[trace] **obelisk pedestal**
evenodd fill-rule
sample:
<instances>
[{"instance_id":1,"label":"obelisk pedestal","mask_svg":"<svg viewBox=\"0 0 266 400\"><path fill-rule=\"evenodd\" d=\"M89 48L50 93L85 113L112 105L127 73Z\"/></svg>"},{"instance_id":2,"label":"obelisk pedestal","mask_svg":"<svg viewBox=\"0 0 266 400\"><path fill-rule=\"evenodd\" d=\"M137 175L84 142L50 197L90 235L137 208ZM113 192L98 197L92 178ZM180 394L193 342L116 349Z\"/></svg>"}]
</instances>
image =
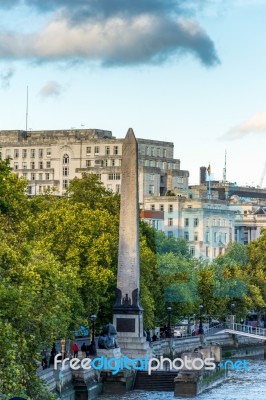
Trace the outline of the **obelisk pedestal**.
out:
<instances>
[{"instance_id":1,"label":"obelisk pedestal","mask_svg":"<svg viewBox=\"0 0 266 400\"><path fill-rule=\"evenodd\" d=\"M113 310L113 323L118 333L117 337L119 345L123 354L131 358L140 357L151 356L151 349L144 335L143 318L143 309L140 304L140 268L139 245L139 207L138 184L138 145L133 131L130 127L123 144L122 159L121 206L120 204L119 242L118 269L117 278L116 301Z\"/></svg>"}]
</instances>

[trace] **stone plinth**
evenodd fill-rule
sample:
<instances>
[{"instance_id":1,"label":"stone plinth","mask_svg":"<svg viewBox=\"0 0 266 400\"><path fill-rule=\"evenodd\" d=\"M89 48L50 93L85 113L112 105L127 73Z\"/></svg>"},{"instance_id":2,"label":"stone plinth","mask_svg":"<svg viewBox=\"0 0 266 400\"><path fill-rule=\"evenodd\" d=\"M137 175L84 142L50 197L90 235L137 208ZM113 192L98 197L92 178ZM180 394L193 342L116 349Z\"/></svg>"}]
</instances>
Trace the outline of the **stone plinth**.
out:
<instances>
[{"instance_id":1,"label":"stone plinth","mask_svg":"<svg viewBox=\"0 0 266 400\"><path fill-rule=\"evenodd\" d=\"M145 355L152 359L153 356L152 349L148 341L146 341L146 337L139 338L135 337L136 338L128 337L129 338L124 337L119 339L119 346L121 347L123 354L124 355L131 359L138 358L144 359Z\"/></svg>"}]
</instances>

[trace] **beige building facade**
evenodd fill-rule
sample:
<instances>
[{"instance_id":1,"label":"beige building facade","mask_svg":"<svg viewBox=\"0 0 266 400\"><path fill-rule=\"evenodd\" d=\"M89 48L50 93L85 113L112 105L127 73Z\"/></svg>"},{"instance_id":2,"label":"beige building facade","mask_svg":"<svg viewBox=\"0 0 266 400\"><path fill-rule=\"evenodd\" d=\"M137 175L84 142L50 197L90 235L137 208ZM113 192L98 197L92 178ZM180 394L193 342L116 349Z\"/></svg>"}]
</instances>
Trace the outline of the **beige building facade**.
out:
<instances>
[{"instance_id":1,"label":"beige building facade","mask_svg":"<svg viewBox=\"0 0 266 400\"><path fill-rule=\"evenodd\" d=\"M123 139L114 138L111 131L95 129L82 129L77 130L33 131L29 132L21 131L0 131L0 159L10 158L12 167L17 174L24 177L28 182L28 195L35 195L41 194L48 189L54 189L56 194L60 195L64 194L71 180L75 177L81 177L84 172L96 173L105 186L114 192L120 192L121 182L121 164ZM187 192L189 172L180 170L180 160L174 158L174 146L172 142L167 142L144 139L138 139L139 186L140 202L144 202L144 197L154 195L164 195L169 191L179 190Z\"/></svg>"}]
</instances>

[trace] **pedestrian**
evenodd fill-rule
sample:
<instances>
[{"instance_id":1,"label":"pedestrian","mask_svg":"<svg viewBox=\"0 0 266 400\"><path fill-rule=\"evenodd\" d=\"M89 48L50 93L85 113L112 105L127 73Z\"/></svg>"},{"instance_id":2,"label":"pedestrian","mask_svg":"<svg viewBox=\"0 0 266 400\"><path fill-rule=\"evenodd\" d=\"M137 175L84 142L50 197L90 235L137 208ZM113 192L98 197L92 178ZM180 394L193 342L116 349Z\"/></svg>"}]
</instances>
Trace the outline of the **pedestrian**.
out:
<instances>
[{"instance_id":1,"label":"pedestrian","mask_svg":"<svg viewBox=\"0 0 266 400\"><path fill-rule=\"evenodd\" d=\"M78 357L79 348L77 344L78 343L74 343L73 345L73 349L72 347L74 353L74 357Z\"/></svg>"},{"instance_id":2,"label":"pedestrian","mask_svg":"<svg viewBox=\"0 0 266 400\"><path fill-rule=\"evenodd\" d=\"M56 346L54 342L53 345L50 355L49 366L52 364L54 364L54 359L57 353Z\"/></svg>"},{"instance_id":3,"label":"pedestrian","mask_svg":"<svg viewBox=\"0 0 266 400\"><path fill-rule=\"evenodd\" d=\"M82 355L83 358L87 357L86 356L86 346L85 342L84 342L81 347Z\"/></svg>"}]
</instances>

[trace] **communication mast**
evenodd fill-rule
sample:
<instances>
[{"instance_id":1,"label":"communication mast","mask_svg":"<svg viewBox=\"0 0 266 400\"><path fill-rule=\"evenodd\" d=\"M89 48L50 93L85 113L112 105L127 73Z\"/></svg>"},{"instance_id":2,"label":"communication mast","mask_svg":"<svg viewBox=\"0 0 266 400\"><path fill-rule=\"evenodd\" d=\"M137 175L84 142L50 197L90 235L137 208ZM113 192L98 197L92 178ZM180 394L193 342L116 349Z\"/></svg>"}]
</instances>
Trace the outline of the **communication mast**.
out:
<instances>
[{"instance_id":1,"label":"communication mast","mask_svg":"<svg viewBox=\"0 0 266 400\"><path fill-rule=\"evenodd\" d=\"M226 178L227 168L226 170L227 166L227 153L225 149L225 161L223 171L223 182L224 186L226 182Z\"/></svg>"},{"instance_id":2,"label":"communication mast","mask_svg":"<svg viewBox=\"0 0 266 400\"><path fill-rule=\"evenodd\" d=\"M262 174L259 185L260 187L261 189L263 184L263 183L266 172L266 161L264 167Z\"/></svg>"}]
</instances>

